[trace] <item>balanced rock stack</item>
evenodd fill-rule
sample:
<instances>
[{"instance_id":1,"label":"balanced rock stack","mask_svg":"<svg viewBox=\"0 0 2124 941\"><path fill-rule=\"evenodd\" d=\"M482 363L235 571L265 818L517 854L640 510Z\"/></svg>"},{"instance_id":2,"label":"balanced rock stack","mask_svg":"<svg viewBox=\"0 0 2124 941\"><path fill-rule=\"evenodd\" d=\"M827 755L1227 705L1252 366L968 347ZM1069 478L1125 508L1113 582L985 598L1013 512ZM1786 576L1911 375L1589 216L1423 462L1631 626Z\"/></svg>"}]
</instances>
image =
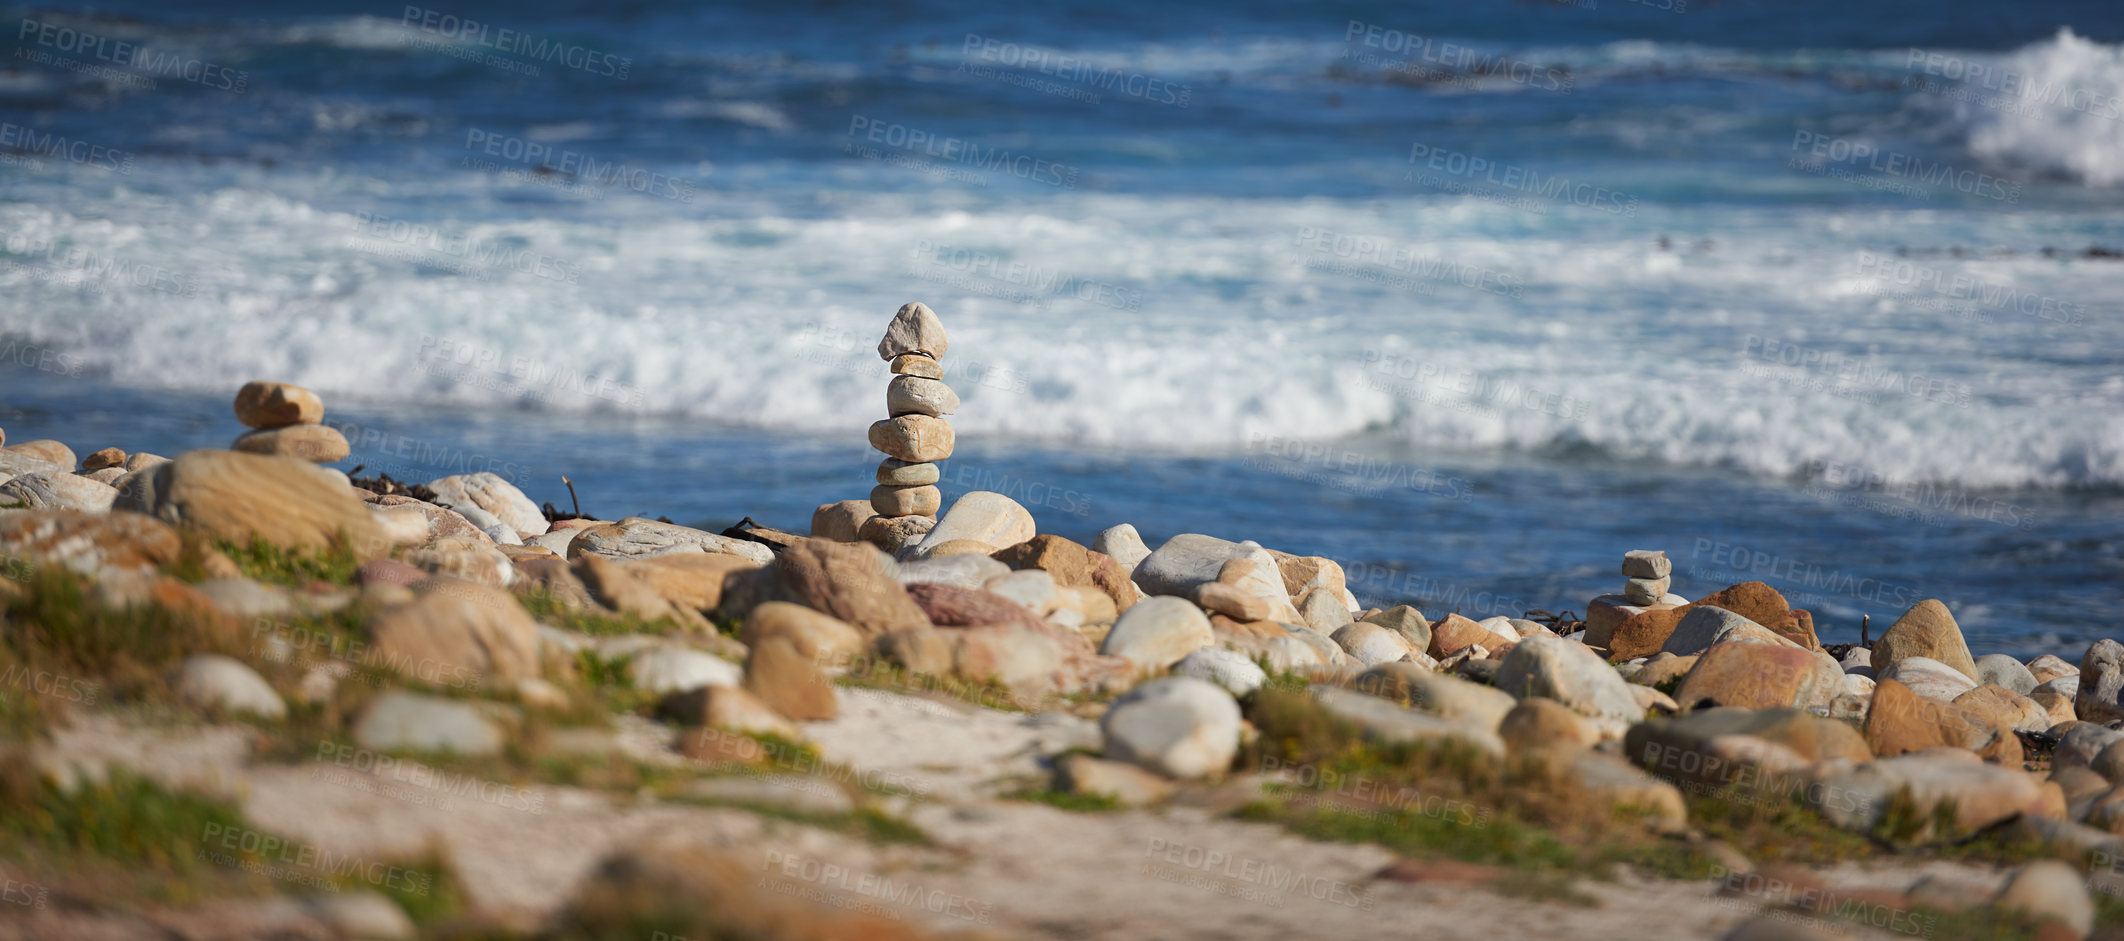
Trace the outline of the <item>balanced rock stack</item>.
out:
<instances>
[{"instance_id":1,"label":"balanced rock stack","mask_svg":"<svg viewBox=\"0 0 2124 941\"><path fill-rule=\"evenodd\" d=\"M309 390L291 384L254 380L241 387L234 401L234 411L240 422L254 430L239 436L231 445L231 450L286 456L316 463L330 463L345 459L350 454L350 445L338 430L322 424L323 406L318 396Z\"/></svg>"},{"instance_id":2,"label":"balanced rock stack","mask_svg":"<svg viewBox=\"0 0 2124 941\"><path fill-rule=\"evenodd\" d=\"M876 350L895 374L887 389L888 418L871 425L868 435L871 445L888 456L878 465L869 501L877 516L862 522L859 538L893 551L930 530L941 507L940 470L936 463L951 456L955 442L954 429L943 417L958 410L958 397L942 380L941 360L950 345L940 319L927 306L917 302L904 305L896 314Z\"/></svg>"},{"instance_id":3,"label":"balanced rock stack","mask_svg":"<svg viewBox=\"0 0 2124 941\"><path fill-rule=\"evenodd\" d=\"M1614 629L1624 621L1644 611L1675 607L1689 603L1687 599L1671 594L1671 562L1662 550L1634 550L1625 553L1621 570L1625 580L1622 593L1598 596L1587 605L1585 643L1597 647L1606 647Z\"/></svg>"}]
</instances>

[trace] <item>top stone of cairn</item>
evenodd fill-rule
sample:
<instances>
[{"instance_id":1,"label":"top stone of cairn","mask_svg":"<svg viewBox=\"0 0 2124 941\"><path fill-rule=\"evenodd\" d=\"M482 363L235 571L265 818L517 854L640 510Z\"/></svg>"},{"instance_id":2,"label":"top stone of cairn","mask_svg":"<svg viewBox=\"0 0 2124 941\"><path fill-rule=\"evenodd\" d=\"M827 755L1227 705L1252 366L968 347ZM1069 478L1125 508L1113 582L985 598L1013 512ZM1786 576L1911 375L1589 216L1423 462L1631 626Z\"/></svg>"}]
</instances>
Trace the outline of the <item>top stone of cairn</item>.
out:
<instances>
[{"instance_id":1,"label":"top stone of cairn","mask_svg":"<svg viewBox=\"0 0 2124 941\"><path fill-rule=\"evenodd\" d=\"M936 314L923 303L915 302L904 305L895 315L877 349L881 359L889 361L904 353L921 352L939 359L947 353L949 343L945 330Z\"/></svg>"}]
</instances>

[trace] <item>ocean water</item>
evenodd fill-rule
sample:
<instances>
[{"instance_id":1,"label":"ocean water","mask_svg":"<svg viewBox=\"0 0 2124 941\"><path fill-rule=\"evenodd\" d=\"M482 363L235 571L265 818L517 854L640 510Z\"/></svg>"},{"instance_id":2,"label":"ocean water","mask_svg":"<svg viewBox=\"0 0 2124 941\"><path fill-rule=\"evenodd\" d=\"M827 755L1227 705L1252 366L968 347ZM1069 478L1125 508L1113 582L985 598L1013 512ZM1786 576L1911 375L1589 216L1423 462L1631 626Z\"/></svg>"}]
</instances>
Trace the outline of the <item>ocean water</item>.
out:
<instances>
[{"instance_id":1,"label":"ocean water","mask_svg":"<svg viewBox=\"0 0 2124 941\"><path fill-rule=\"evenodd\" d=\"M1575 3L1047 5L1027 10L916 3L709 8L659 3L408 5L129 2L8 8L0 59L0 423L10 437L173 453L235 436L226 401L241 381L269 376L318 389L355 445L354 465L412 480L489 469L566 508L565 473L590 513L805 527L813 505L867 494L886 369L870 348L900 303L925 300L951 329L947 377L964 399L945 491L1002 490L1073 539L1128 520L1152 539L1194 530L1340 560L1361 600L1483 615L1572 610L1618 585L1623 550L1666 548L1685 596L1760 578L1814 612L1824 639L1849 642L1927 596L1949 603L1979 652L2077 654L2111 628L2124 580L2124 10L2109 2L1966 5L1581 0Z\"/></svg>"}]
</instances>

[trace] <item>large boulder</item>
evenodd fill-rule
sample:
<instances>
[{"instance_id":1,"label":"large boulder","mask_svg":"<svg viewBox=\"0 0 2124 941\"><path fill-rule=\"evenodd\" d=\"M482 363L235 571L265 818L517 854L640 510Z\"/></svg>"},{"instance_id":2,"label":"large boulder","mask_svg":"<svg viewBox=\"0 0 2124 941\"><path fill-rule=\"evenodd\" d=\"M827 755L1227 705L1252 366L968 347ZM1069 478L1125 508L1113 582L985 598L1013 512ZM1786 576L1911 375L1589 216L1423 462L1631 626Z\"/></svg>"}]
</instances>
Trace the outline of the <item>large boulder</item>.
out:
<instances>
[{"instance_id":1,"label":"large boulder","mask_svg":"<svg viewBox=\"0 0 2124 941\"><path fill-rule=\"evenodd\" d=\"M786 600L829 614L872 639L892 631L926 628L932 625L919 606L886 569L886 557L868 544L847 544L818 539L805 539L783 551L774 564L751 575L760 583L752 592L758 601Z\"/></svg>"},{"instance_id":2,"label":"large boulder","mask_svg":"<svg viewBox=\"0 0 2124 941\"><path fill-rule=\"evenodd\" d=\"M1948 703L1977 687L1978 683L1967 674L1943 662L1920 656L1906 656L1898 659L1884 669L1879 669L1875 679L1895 679L1922 697Z\"/></svg>"},{"instance_id":3,"label":"large boulder","mask_svg":"<svg viewBox=\"0 0 2124 941\"><path fill-rule=\"evenodd\" d=\"M1218 776L1228 769L1237 751L1241 729L1241 710L1228 692L1210 683L1189 677L1168 677L1143 684L1115 701L1101 719L1105 757L1134 764L1170 778L1197 779Z\"/></svg>"},{"instance_id":4,"label":"large boulder","mask_svg":"<svg viewBox=\"0 0 2124 941\"><path fill-rule=\"evenodd\" d=\"M525 540L547 533L550 526L539 506L510 482L491 472L447 476L428 482L427 487L435 493L433 503L454 508L473 506L490 513Z\"/></svg>"},{"instance_id":5,"label":"large boulder","mask_svg":"<svg viewBox=\"0 0 2124 941\"><path fill-rule=\"evenodd\" d=\"M1111 558L1056 535L1039 534L1023 542L999 550L991 556L1014 570L1040 569L1052 576L1056 585L1066 587L1094 587L1111 597L1117 612L1124 612L1140 598L1140 593L1124 568Z\"/></svg>"},{"instance_id":6,"label":"large boulder","mask_svg":"<svg viewBox=\"0 0 2124 941\"><path fill-rule=\"evenodd\" d=\"M2018 765L2023 756L2017 736L1952 703L1925 699L1894 678L1879 680L1865 721L1864 734L1873 752L1884 757L1942 747L1964 749L2007 765Z\"/></svg>"},{"instance_id":7,"label":"large boulder","mask_svg":"<svg viewBox=\"0 0 2124 941\"><path fill-rule=\"evenodd\" d=\"M1618 737L1643 714L1626 682L1616 670L1584 644L1558 637L1537 635L1523 639L1507 653L1492 683L1499 689L1518 698L1539 697L1555 700L1589 718L1609 737Z\"/></svg>"},{"instance_id":8,"label":"large boulder","mask_svg":"<svg viewBox=\"0 0 2124 941\"><path fill-rule=\"evenodd\" d=\"M775 553L764 544L638 517L629 517L619 521L588 527L568 544L568 556L572 559L584 554L592 554L615 558L647 557L672 553L702 552L732 555L747 559L761 566L775 561Z\"/></svg>"},{"instance_id":9,"label":"large boulder","mask_svg":"<svg viewBox=\"0 0 2124 941\"><path fill-rule=\"evenodd\" d=\"M1208 618L1192 603L1181 598L1161 595L1143 599L1122 615L1100 645L1100 653L1125 658L1140 672L1155 672L1165 670L1197 650L1209 647L1216 641Z\"/></svg>"},{"instance_id":10,"label":"large boulder","mask_svg":"<svg viewBox=\"0 0 2124 941\"><path fill-rule=\"evenodd\" d=\"M2031 693L2039 681L2029 668L2010 656L2002 654L1989 654L1975 659L1980 683L1995 684L2023 696Z\"/></svg>"},{"instance_id":11,"label":"large boulder","mask_svg":"<svg viewBox=\"0 0 2124 941\"><path fill-rule=\"evenodd\" d=\"M2044 707L2027 697L1994 683L1987 683L1961 695L1953 700L1954 704L1974 715L1980 716L1994 725L2017 731L2043 732L2054 725Z\"/></svg>"},{"instance_id":12,"label":"large boulder","mask_svg":"<svg viewBox=\"0 0 2124 941\"><path fill-rule=\"evenodd\" d=\"M1888 816L1900 796L1910 801L1911 819L1921 826L1910 837L1919 842L1957 837L2023 814L2044 816L2045 795L2040 778L2013 768L1983 763L1970 756L1934 751L1891 757L1830 772L1821 783L1823 790L1840 798L1822 802L1822 813L1833 823L1853 830L1871 831ZM1948 832L1935 832L1930 825L1936 809L1951 809L1953 825Z\"/></svg>"},{"instance_id":13,"label":"large boulder","mask_svg":"<svg viewBox=\"0 0 2124 941\"><path fill-rule=\"evenodd\" d=\"M1864 739L1846 723L1791 709L1750 710L1721 706L1634 725L1624 738L1624 756L1659 775L1674 780L1711 784L1751 783L1756 786L1770 785L1773 775L1825 761L1865 762L1873 756Z\"/></svg>"},{"instance_id":14,"label":"large boulder","mask_svg":"<svg viewBox=\"0 0 2124 941\"><path fill-rule=\"evenodd\" d=\"M75 510L97 514L110 512L119 492L108 484L83 476L68 473L42 472L13 477L0 485L0 506L12 504L26 510Z\"/></svg>"},{"instance_id":15,"label":"large boulder","mask_svg":"<svg viewBox=\"0 0 2124 941\"><path fill-rule=\"evenodd\" d=\"M183 544L176 530L160 520L132 512L94 514L70 510L46 510L0 513L0 556L11 556L58 564L83 575L95 575L107 571L150 572L178 561Z\"/></svg>"},{"instance_id":16,"label":"large boulder","mask_svg":"<svg viewBox=\"0 0 2124 941\"><path fill-rule=\"evenodd\" d=\"M373 663L432 686L459 689L479 689L488 679L513 680L540 675L538 625L510 594L497 588L458 579L434 577L415 585L415 600L381 610L370 617L366 626L370 641L369 658Z\"/></svg>"},{"instance_id":17,"label":"large boulder","mask_svg":"<svg viewBox=\"0 0 2124 941\"><path fill-rule=\"evenodd\" d=\"M1744 582L1721 590L1690 604L1669 608L1649 608L1616 626L1609 640L1609 660L1617 662L1653 655L1663 649L1670 636L1690 611L1706 605L1725 609L1760 625L1783 624L1792 612L1785 598L1774 589L1762 582Z\"/></svg>"},{"instance_id":18,"label":"large boulder","mask_svg":"<svg viewBox=\"0 0 2124 941\"><path fill-rule=\"evenodd\" d=\"M256 539L281 547L316 550L337 547L365 560L386 554L394 547L389 535L341 474L300 460L219 450L195 450L152 468L129 475L114 508L144 513L215 539L243 544Z\"/></svg>"},{"instance_id":19,"label":"large boulder","mask_svg":"<svg viewBox=\"0 0 2124 941\"><path fill-rule=\"evenodd\" d=\"M937 548L963 539L987 546L989 552L1008 548L1031 539L1037 534L1034 518L1025 507L1003 494L986 491L972 491L958 497L907 556L917 559L929 557Z\"/></svg>"},{"instance_id":20,"label":"large boulder","mask_svg":"<svg viewBox=\"0 0 2124 941\"><path fill-rule=\"evenodd\" d=\"M1759 642L1739 640L1716 644L1696 659L1673 696L1676 704L1686 710L1708 703L1751 709L1805 708L1828 705L1842 689L1844 676L1832 659L1794 646L1778 646Z\"/></svg>"},{"instance_id":21,"label":"large boulder","mask_svg":"<svg viewBox=\"0 0 2124 941\"><path fill-rule=\"evenodd\" d=\"M2124 644L2104 638L2090 646L2079 664L2074 710L2079 720L2096 723L2107 723L2124 719Z\"/></svg>"},{"instance_id":22,"label":"large boulder","mask_svg":"<svg viewBox=\"0 0 2124 941\"><path fill-rule=\"evenodd\" d=\"M1909 657L1924 657L1944 664L1969 678L1974 683L1981 682L1977 668L1955 619L1944 604L1934 599L1925 599L1910 607L1872 646L1871 663L1877 674L1883 674L1892 663Z\"/></svg>"},{"instance_id":23,"label":"large boulder","mask_svg":"<svg viewBox=\"0 0 2124 941\"><path fill-rule=\"evenodd\" d=\"M1799 645L1736 613L1712 606L1692 608L1682 617L1661 650L1681 657L1700 654L1717 644L1733 641L1750 642L1775 646L1795 647Z\"/></svg>"},{"instance_id":24,"label":"large boulder","mask_svg":"<svg viewBox=\"0 0 2124 941\"><path fill-rule=\"evenodd\" d=\"M318 464L331 463L346 459L351 451L350 444L338 429L323 424L303 424L248 432L235 439L230 446L231 450L250 453L283 456Z\"/></svg>"}]
</instances>

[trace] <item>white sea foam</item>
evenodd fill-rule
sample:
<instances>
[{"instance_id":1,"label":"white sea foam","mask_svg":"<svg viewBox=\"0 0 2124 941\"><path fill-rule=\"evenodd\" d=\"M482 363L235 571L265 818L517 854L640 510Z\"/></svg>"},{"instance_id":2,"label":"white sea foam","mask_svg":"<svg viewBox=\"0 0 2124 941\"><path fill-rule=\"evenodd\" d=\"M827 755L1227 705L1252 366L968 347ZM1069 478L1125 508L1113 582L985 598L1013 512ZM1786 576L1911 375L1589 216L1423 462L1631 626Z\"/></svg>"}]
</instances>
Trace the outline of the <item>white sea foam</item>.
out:
<instances>
[{"instance_id":1,"label":"white sea foam","mask_svg":"<svg viewBox=\"0 0 2124 941\"><path fill-rule=\"evenodd\" d=\"M1973 152L2000 163L2102 186L2124 185L2124 46L2103 44L2062 29L2056 37L2002 57L1979 57L1976 61L1990 68L1948 90Z\"/></svg>"}]
</instances>

